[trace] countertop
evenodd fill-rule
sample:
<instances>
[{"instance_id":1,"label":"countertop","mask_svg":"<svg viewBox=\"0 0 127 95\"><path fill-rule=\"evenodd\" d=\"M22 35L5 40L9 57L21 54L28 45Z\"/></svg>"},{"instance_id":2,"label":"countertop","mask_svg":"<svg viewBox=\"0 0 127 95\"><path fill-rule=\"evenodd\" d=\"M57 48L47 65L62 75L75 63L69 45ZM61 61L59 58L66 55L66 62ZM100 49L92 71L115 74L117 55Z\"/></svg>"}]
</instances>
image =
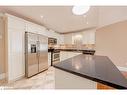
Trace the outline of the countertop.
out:
<instances>
[{"instance_id":1,"label":"countertop","mask_svg":"<svg viewBox=\"0 0 127 95\"><path fill-rule=\"evenodd\" d=\"M60 69L74 74L91 80L107 85L118 89L127 89L127 80L117 68L108 57L104 56L90 55L86 55L83 54L76 56L63 61L58 63L54 65L54 67Z\"/></svg>"},{"instance_id":2,"label":"countertop","mask_svg":"<svg viewBox=\"0 0 127 95\"><path fill-rule=\"evenodd\" d=\"M54 49L52 48L47 50L50 52L53 52L54 50L61 51L75 51L79 52L88 51L95 52L95 50L93 49Z\"/></svg>"}]
</instances>

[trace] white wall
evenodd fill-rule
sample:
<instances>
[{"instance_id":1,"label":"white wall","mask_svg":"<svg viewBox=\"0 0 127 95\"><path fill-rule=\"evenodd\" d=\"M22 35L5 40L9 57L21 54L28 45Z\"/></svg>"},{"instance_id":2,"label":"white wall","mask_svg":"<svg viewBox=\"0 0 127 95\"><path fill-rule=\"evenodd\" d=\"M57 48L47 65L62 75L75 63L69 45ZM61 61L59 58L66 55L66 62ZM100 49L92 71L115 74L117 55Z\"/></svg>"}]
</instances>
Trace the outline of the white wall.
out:
<instances>
[{"instance_id":1,"label":"white wall","mask_svg":"<svg viewBox=\"0 0 127 95\"><path fill-rule=\"evenodd\" d=\"M107 26L104 27L97 30L96 35L96 45L94 46L96 46L95 50L96 48L96 53L97 55L101 55L108 56L116 66L126 67L127 69L127 43L126 45L127 41L126 43L127 39L127 20L125 21L124 21L117 23Z\"/></svg>"},{"instance_id":2,"label":"white wall","mask_svg":"<svg viewBox=\"0 0 127 95\"><path fill-rule=\"evenodd\" d=\"M99 7L99 20L98 27L102 27L106 25L112 24L120 21L127 20L127 7L121 6L103 6L105 7L101 6L103 7Z\"/></svg>"}]
</instances>

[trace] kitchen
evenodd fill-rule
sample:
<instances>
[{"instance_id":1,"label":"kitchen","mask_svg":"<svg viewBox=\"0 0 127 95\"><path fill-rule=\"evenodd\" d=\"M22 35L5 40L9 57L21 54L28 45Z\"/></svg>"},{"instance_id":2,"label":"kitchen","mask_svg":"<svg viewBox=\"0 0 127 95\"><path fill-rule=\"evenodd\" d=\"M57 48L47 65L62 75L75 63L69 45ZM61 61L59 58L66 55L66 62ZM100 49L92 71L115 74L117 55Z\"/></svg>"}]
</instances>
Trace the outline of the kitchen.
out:
<instances>
[{"instance_id":1,"label":"kitchen","mask_svg":"<svg viewBox=\"0 0 127 95\"><path fill-rule=\"evenodd\" d=\"M73 6L68 6L60 7L62 6L32 7L24 7L20 6L14 7L7 6L5 7L0 7L0 15L1 25L0 23L1 30L0 39L3 39L1 43L3 47L1 47L1 58L2 62L0 68L1 72L0 73L1 85L3 85L12 88L30 89L35 88L35 89L42 88L50 88L55 89L60 88L64 89L76 87L76 89L84 88L85 89L114 89L127 88L126 82L127 81L124 75L127 75L127 63L125 49L126 51L126 45L124 44L126 40L126 27L127 11L126 13L127 7L113 6L100 6L102 7L95 6L91 6L87 13L82 15L76 15L72 13ZM41 35L43 39L47 39L45 43L41 39L40 42L37 40L38 43L33 43L29 45L29 40L24 39L31 36L26 37L27 34ZM27 59L29 53L37 55L39 57L41 54L39 49L41 49L41 41L42 41L42 46L43 54L42 52L42 57L35 62L34 58ZM30 70L29 62L34 62L30 64L47 64L42 66L36 66L36 71L34 71L35 67ZM105 57L99 60L103 60L101 64L98 61L98 55L104 56L108 56L108 59ZM81 66L85 64L88 60L89 65L85 65L90 69L85 68L80 70ZM74 83L78 82L80 84L72 84L74 85L68 84L73 78ZM81 74L81 79L77 79L77 75L75 75L77 72ZM64 79L60 79L62 78L61 74L66 76L69 80ZM60 85L62 80L65 84L69 81L67 85ZM45 66L40 72L37 68ZM111 77L110 73L114 73L114 77L115 78ZM75 68L73 68L67 64L72 64ZM48 81L52 81L51 84L46 84ZM25 73L32 73L30 72L34 72L34 73L29 75ZM24 82L29 85L24 86L23 83ZM43 77L44 82L39 80ZM106 74L105 76L99 75L103 72L102 74ZM96 68L97 65L101 67L99 68ZM38 83L34 86L35 81ZM29 11L33 8L33 12ZM96 69L100 70L96 73ZM108 71L111 71L108 75L107 73ZM82 78L84 75L88 77ZM31 38L34 39L35 35ZM46 52L44 57L43 53ZM39 37L35 38L39 40ZM40 63L39 60L43 60ZM72 76L72 72L75 72ZM117 79L119 76L119 82ZM43 83L47 86L43 86ZM83 56L84 60L81 59ZM84 83L85 85L80 86ZM25 77L30 77L28 79ZM65 63L68 63L64 66ZM66 17L64 16L66 13ZM91 64L89 62L93 62ZM116 72L119 74L115 74ZM98 76L94 76L98 74ZM43 61L46 60L46 62Z\"/></svg>"}]
</instances>

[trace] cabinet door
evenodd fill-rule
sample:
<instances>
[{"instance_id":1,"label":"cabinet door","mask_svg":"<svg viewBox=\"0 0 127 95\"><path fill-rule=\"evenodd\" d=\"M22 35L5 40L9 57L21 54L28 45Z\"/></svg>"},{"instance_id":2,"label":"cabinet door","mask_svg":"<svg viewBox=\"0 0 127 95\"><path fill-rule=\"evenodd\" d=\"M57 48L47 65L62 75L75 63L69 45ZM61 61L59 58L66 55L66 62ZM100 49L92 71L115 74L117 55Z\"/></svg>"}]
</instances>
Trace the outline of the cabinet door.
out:
<instances>
[{"instance_id":1,"label":"cabinet door","mask_svg":"<svg viewBox=\"0 0 127 95\"><path fill-rule=\"evenodd\" d=\"M82 53L74 52L68 52L68 58L72 58L73 57L81 54Z\"/></svg>"},{"instance_id":2,"label":"cabinet door","mask_svg":"<svg viewBox=\"0 0 127 95\"><path fill-rule=\"evenodd\" d=\"M63 61L67 59L71 58L80 54L82 53L74 52L62 51L60 53L60 61Z\"/></svg>"},{"instance_id":3,"label":"cabinet door","mask_svg":"<svg viewBox=\"0 0 127 95\"><path fill-rule=\"evenodd\" d=\"M72 34L65 34L64 37L64 43L67 44L72 44Z\"/></svg>"},{"instance_id":4,"label":"cabinet door","mask_svg":"<svg viewBox=\"0 0 127 95\"><path fill-rule=\"evenodd\" d=\"M51 65L51 52L49 52L48 55L48 67L52 66Z\"/></svg>"},{"instance_id":5,"label":"cabinet door","mask_svg":"<svg viewBox=\"0 0 127 95\"><path fill-rule=\"evenodd\" d=\"M86 32L84 32L83 35L83 44L88 44L88 36Z\"/></svg>"},{"instance_id":6,"label":"cabinet door","mask_svg":"<svg viewBox=\"0 0 127 95\"><path fill-rule=\"evenodd\" d=\"M90 32L88 36L88 43L91 44L95 44L95 32Z\"/></svg>"},{"instance_id":7,"label":"cabinet door","mask_svg":"<svg viewBox=\"0 0 127 95\"><path fill-rule=\"evenodd\" d=\"M68 59L68 52L62 51L60 51L60 61L64 61L64 60Z\"/></svg>"},{"instance_id":8,"label":"cabinet door","mask_svg":"<svg viewBox=\"0 0 127 95\"><path fill-rule=\"evenodd\" d=\"M95 44L95 32L94 31L90 31L88 32L84 32L83 35L83 44Z\"/></svg>"},{"instance_id":9,"label":"cabinet door","mask_svg":"<svg viewBox=\"0 0 127 95\"><path fill-rule=\"evenodd\" d=\"M23 29L24 31L25 27L25 21L23 19L15 17L8 17L8 28L11 29L9 28L14 29L21 29L19 30Z\"/></svg>"},{"instance_id":10,"label":"cabinet door","mask_svg":"<svg viewBox=\"0 0 127 95\"><path fill-rule=\"evenodd\" d=\"M15 80L21 77L22 76L24 76L25 72L25 66L24 51L24 37L25 33L24 35L25 31L23 30L13 29L9 29L8 34L8 59L9 57L8 64L9 80Z\"/></svg>"},{"instance_id":11,"label":"cabinet door","mask_svg":"<svg viewBox=\"0 0 127 95\"><path fill-rule=\"evenodd\" d=\"M38 31L36 24L28 22L26 22L26 24L27 30L25 31L33 33L37 33L37 29Z\"/></svg>"},{"instance_id":12,"label":"cabinet door","mask_svg":"<svg viewBox=\"0 0 127 95\"><path fill-rule=\"evenodd\" d=\"M38 27L37 34L41 34L42 35L47 36L46 33L46 28L42 26L36 26Z\"/></svg>"}]
</instances>

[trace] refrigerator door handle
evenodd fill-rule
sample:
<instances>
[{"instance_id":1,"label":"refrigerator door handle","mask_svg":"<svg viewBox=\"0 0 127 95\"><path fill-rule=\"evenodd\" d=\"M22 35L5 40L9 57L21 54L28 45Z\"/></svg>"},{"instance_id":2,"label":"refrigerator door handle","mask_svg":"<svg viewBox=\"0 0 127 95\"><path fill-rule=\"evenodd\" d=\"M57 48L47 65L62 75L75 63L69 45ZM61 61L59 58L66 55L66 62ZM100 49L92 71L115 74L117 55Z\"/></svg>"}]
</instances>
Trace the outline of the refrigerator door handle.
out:
<instances>
[{"instance_id":1,"label":"refrigerator door handle","mask_svg":"<svg viewBox=\"0 0 127 95\"><path fill-rule=\"evenodd\" d=\"M40 43L41 42L37 41L37 55L39 58L40 54Z\"/></svg>"}]
</instances>

